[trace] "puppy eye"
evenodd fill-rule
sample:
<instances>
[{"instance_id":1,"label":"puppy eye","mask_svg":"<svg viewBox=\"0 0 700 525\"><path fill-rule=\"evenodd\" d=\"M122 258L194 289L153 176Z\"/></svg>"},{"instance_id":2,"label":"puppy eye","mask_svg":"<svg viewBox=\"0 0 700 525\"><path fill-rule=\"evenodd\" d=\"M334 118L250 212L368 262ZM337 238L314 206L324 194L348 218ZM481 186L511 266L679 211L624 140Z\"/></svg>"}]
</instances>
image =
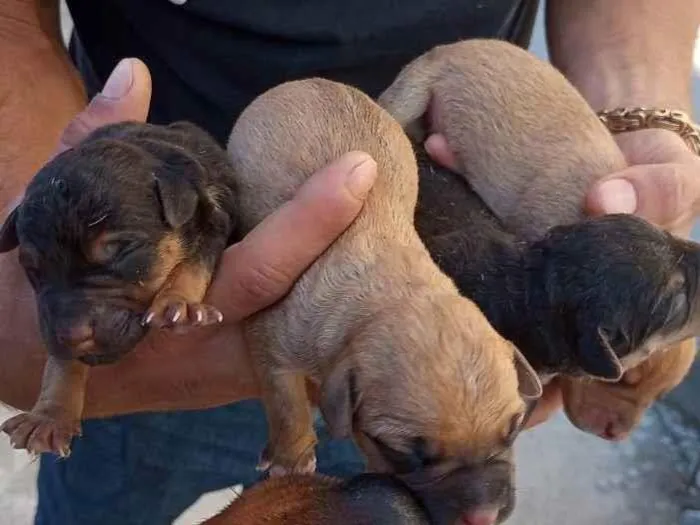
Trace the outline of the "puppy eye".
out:
<instances>
[{"instance_id":1,"label":"puppy eye","mask_svg":"<svg viewBox=\"0 0 700 525\"><path fill-rule=\"evenodd\" d=\"M113 241L105 243L101 246L100 253L101 259L106 262L112 260L130 244L125 241Z\"/></svg>"}]
</instances>

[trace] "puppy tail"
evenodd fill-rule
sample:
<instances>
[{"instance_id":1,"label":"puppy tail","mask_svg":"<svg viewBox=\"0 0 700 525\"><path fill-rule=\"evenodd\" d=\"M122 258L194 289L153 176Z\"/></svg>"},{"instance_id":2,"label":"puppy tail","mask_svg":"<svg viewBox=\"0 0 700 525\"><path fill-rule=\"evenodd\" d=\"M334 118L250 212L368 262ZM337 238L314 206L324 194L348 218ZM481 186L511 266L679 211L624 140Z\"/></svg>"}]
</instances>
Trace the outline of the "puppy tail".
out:
<instances>
[{"instance_id":1,"label":"puppy tail","mask_svg":"<svg viewBox=\"0 0 700 525\"><path fill-rule=\"evenodd\" d=\"M426 117L429 109L432 95L432 88L439 77L439 70L433 51L419 57L410 63L401 70L394 81L377 99L378 104L390 114L399 123L411 140L417 143L423 142L427 136L429 124Z\"/></svg>"}]
</instances>

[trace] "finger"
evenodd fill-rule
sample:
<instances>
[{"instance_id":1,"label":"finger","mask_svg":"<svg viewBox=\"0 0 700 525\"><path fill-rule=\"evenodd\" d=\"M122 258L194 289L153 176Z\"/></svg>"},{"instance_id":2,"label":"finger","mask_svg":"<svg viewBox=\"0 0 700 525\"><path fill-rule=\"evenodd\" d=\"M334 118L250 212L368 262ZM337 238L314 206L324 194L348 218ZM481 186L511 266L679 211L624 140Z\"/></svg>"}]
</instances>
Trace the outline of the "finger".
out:
<instances>
[{"instance_id":1,"label":"finger","mask_svg":"<svg viewBox=\"0 0 700 525\"><path fill-rule=\"evenodd\" d=\"M145 64L136 58L129 58L120 61L106 82L101 92L94 97L85 110L78 114L67 126L60 139L56 155L80 143L90 132L103 125L129 120L136 121L145 121L148 113L151 95L151 79L149 71Z\"/></svg>"},{"instance_id":2,"label":"finger","mask_svg":"<svg viewBox=\"0 0 700 525\"><path fill-rule=\"evenodd\" d=\"M377 176L375 161L367 154L359 152L350 152L312 177L301 188L294 198L262 222L239 243L231 247L223 256L221 267L211 288L211 302L218 305L227 321L241 319L273 303L285 295L298 278L356 218Z\"/></svg>"},{"instance_id":3,"label":"finger","mask_svg":"<svg viewBox=\"0 0 700 525\"><path fill-rule=\"evenodd\" d=\"M429 136L424 145L427 153L435 163L453 171L457 171L457 160L448 145L446 138L440 134L434 134Z\"/></svg>"},{"instance_id":4,"label":"finger","mask_svg":"<svg viewBox=\"0 0 700 525\"><path fill-rule=\"evenodd\" d=\"M698 203L700 199L700 177L697 176L700 166L693 163L633 166L604 179L593 187L586 197L586 209L593 215L616 213L633 213L661 227L674 227L693 219L698 210Z\"/></svg>"}]
</instances>

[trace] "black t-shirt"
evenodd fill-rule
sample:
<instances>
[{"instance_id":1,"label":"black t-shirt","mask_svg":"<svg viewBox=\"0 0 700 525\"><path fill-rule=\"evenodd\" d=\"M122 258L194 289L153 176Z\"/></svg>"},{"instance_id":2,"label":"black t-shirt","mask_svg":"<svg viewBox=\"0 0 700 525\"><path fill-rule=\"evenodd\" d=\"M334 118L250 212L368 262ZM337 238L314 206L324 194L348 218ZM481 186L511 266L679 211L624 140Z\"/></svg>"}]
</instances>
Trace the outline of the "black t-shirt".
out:
<instances>
[{"instance_id":1,"label":"black t-shirt","mask_svg":"<svg viewBox=\"0 0 700 525\"><path fill-rule=\"evenodd\" d=\"M92 94L98 90L120 58L133 55L144 60L151 70L154 90L149 120L158 124L185 118L202 126L223 143L239 113L259 94L283 81L318 76L352 84L375 98L394 78L403 65L436 45L474 37L489 37L506 39L524 47L528 46L538 0L151 0L67 0L79 39L72 42L72 52Z\"/></svg>"}]
</instances>

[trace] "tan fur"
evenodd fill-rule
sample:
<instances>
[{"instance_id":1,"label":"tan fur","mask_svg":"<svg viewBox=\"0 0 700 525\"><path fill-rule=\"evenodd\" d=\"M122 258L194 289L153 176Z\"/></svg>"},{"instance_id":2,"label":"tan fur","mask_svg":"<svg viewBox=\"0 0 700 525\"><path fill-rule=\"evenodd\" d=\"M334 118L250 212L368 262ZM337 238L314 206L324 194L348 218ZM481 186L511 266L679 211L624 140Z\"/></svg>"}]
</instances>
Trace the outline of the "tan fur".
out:
<instances>
[{"instance_id":1,"label":"tan fur","mask_svg":"<svg viewBox=\"0 0 700 525\"><path fill-rule=\"evenodd\" d=\"M612 384L605 382L560 377L566 414L573 424L583 430L610 439L624 439L636 428L645 412L654 402L680 384L690 370L697 353L695 339L690 339L665 351L653 354L645 361L628 371L619 383Z\"/></svg>"},{"instance_id":2,"label":"tan fur","mask_svg":"<svg viewBox=\"0 0 700 525\"><path fill-rule=\"evenodd\" d=\"M253 525L274 524L297 525L317 525L323 518L332 519L334 523L343 523L341 515L337 515L327 508L332 499L329 495L330 491L339 485L340 480L316 475L296 475L270 479L260 483L245 491L226 508L216 515L204 521L201 525Z\"/></svg>"},{"instance_id":3,"label":"tan fur","mask_svg":"<svg viewBox=\"0 0 700 525\"><path fill-rule=\"evenodd\" d=\"M397 123L367 96L352 88L321 79L285 83L263 94L244 111L231 134L228 149L241 183L239 208L246 231L252 228L290 198L309 176L350 150L367 151L378 163L378 179L356 221L304 274L284 301L248 320L246 334L259 373L270 426L269 454L273 463L286 470L313 471L315 438L303 378L307 376L321 386L321 408L336 436L367 432L402 450L409 450L413 439L420 435L446 454L478 459L502 447L512 420L526 409L518 391L518 367L522 389L535 396L542 392L538 379L514 346L499 336L472 302L460 296L452 281L438 270L414 229L413 217L417 196L417 164L409 141Z\"/></svg>"},{"instance_id":4,"label":"tan fur","mask_svg":"<svg viewBox=\"0 0 700 525\"><path fill-rule=\"evenodd\" d=\"M14 448L25 448L35 453L49 452L52 448L64 457L69 455L71 438L80 432L80 421L84 407L85 391L88 375L88 367L76 361L70 360L61 360L49 356L44 368L39 398L30 412L17 415L3 423L0 430L11 436L11 441Z\"/></svg>"},{"instance_id":5,"label":"tan fur","mask_svg":"<svg viewBox=\"0 0 700 525\"><path fill-rule=\"evenodd\" d=\"M528 239L536 239L553 226L583 219L583 197L592 180L626 167L624 158L612 137L583 98L560 72L550 64L511 44L496 40L475 39L437 47L408 64L393 83L379 98L379 103L405 127L413 139L420 141L430 132L439 132L445 136L458 163L458 170L509 229L520 232Z\"/></svg>"}]
</instances>

